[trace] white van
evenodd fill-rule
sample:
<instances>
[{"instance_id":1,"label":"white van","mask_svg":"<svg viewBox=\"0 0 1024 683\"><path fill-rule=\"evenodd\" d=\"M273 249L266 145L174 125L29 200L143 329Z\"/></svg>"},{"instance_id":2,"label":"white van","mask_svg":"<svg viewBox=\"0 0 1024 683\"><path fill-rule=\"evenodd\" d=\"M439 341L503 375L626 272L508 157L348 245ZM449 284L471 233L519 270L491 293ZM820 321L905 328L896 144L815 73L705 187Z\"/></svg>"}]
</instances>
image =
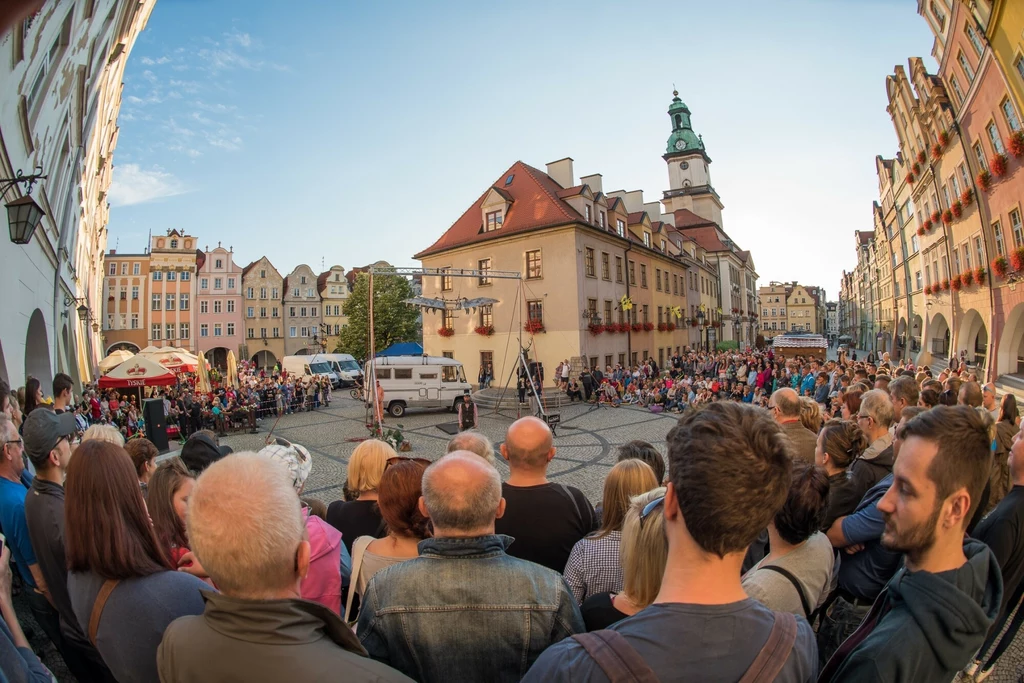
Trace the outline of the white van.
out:
<instances>
[{"instance_id":1,"label":"white van","mask_svg":"<svg viewBox=\"0 0 1024 683\"><path fill-rule=\"evenodd\" d=\"M341 385L338 376L327 362L308 355L299 355L297 356L286 356L281 359L281 366L290 375L298 377L307 376L326 376L330 380L332 388L337 388Z\"/></svg>"},{"instance_id":2,"label":"white van","mask_svg":"<svg viewBox=\"0 0 1024 683\"><path fill-rule=\"evenodd\" d=\"M365 364L365 377L375 377L384 391L384 407L393 417L401 417L408 408L443 408L456 411L465 391L473 389L466 380L462 364L452 358L424 356L394 356L376 358ZM372 402L372 395L366 392L375 391L374 381L366 381L364 395L367 403Z\"/></svg>"},{"instance_id":3,"label":"white van","mask_svg":"<svg viewBox=\"0 0 1024 683\"><path fill-rule=\"evenodd\" d=\"M362 382L363 373L358 363L353 356L348 354L328 353L318 353L312 356L314 361L322 361L327 362L338 377L342 386L346 387L358 383Z\"/></svg>"}]
</instances>

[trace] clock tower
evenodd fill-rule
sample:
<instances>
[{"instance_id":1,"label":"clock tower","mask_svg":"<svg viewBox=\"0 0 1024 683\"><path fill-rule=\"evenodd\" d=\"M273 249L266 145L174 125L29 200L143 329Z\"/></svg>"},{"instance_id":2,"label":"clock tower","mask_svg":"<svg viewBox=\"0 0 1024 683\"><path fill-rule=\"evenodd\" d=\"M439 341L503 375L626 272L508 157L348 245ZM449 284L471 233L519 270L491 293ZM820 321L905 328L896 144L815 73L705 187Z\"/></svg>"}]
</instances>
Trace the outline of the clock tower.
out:
<instances>
[{"instance_id":1,"label":"clock tower","mask_svg":"<svg viewBox=\"0 0 1024 683\"><path fill-rule=\"evenodd\" d=\"M674 96L668 111L672 124L672 131L668 139L666 152L662 157L667 162L670 188L663 193L663 203L667 212L672 213L679 209L687 209L700 216L721 226L723 204L711 184L709 168L711 161L706 152L702 138L693 131L691 124L691 111L679 98L678 91L673 91Z\"/></svg>"}]
</instances>

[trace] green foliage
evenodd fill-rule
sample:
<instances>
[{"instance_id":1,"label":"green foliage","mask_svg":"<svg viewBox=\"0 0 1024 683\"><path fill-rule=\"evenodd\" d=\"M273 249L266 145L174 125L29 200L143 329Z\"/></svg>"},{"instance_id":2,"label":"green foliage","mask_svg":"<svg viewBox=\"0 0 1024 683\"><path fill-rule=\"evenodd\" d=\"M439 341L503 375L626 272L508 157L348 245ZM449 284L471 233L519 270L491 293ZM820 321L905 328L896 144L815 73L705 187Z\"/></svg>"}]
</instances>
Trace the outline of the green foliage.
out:
<instances>
[{"instance_id":1,"label":"green foliage","mask_svg":"<svg viewBox=\"0 0 1024 683\"><path fill-rule=\"evenodd\" d=\"M374 275L374 316L375 350L380 351L394 343L419 341L418 312L416 307L403 303L404 299L412 298L413 294L410 282L400 275ZM368 274L360 273L356 279L352 293L344 305L344 313L348 318L348 324L342 329L335 352L349 354L362 361L369 357L369 279Z\"/></svg>"},{"instance_id":2,"label":"green foliage","mask_svg":"<svg viewBox=\"0 0 1024 683\"><path fill-rule=\"evenodd\" d=\"M716 347L718 351L723 351L734 350L739 348L738 342L735 340L724 340L718 342Z\"/></svg>"}]
</instances>

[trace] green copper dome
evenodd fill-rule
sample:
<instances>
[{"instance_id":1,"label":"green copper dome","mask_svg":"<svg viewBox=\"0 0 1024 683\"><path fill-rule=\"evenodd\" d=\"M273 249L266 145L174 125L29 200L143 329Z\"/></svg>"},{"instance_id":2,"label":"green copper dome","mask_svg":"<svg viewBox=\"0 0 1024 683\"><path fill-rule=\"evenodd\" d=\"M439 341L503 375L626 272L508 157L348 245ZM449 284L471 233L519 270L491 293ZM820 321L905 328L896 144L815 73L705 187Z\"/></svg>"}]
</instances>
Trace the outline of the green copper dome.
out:
<instances>
[{"instance_id":1,"label":"green copper dome","mask_svg":"<svg viewBox=\"0 0 1024 683\"><path fill-rule=\"evenodd\" d=\"M667 143L667 153L671 154L698 151L704 151L704 146L702 139L692 130L690 118L691 113L686 104L681 101L676 90L668 111L672 122L673 129Z\"/></svg>"}]
</instances>

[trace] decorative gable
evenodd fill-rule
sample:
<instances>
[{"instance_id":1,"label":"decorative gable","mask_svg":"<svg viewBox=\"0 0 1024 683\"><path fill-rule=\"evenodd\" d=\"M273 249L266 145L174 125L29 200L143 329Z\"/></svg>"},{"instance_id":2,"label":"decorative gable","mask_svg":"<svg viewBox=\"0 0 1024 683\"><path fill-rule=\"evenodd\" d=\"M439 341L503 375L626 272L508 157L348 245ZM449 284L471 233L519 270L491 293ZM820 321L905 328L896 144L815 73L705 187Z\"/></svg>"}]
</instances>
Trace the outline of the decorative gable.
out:
<instances>
[{"instance_id":1,"label":"decorative gable","mask_svg":"<svg viewBox=\"0 0 1024 683\"><path fill-rule=\"evenodd\" d=\"M485 195L481 207L482 218L481 233L490 232L499 229L502 225L514 200L509 193L496 187L491 187Z\"/></svg>"}]
</instances>

